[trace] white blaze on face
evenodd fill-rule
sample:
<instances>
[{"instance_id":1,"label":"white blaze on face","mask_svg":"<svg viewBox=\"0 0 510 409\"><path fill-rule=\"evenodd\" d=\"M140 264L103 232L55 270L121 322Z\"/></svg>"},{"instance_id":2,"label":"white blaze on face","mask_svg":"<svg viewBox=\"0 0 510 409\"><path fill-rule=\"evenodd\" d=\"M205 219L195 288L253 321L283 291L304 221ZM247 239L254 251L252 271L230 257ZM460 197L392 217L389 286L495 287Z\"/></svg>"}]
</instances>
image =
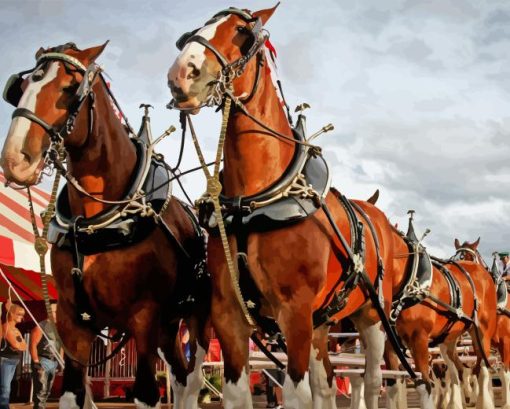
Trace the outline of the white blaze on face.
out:
<instances>
[{"instance_id":1,"label":"white blaze on face","mask_svg":"<svg viewBox=\"0 0 510 409\"><path fill-rule=\"evenodd\" d=\"M202 66L206 59L205 54L206 47L197 42L193 41L186 44L180 54L178 58L178 62L184 62L186 64L191 62L200 70ZM209 41L215 36L216 32L218 26L226 21L226 20L232 16L224 16L216 21L200 29L195 35L200 36Z\"/></svg>"},{"instance_id":2,"label":"white blaze on face","mask_svg":"<svg viewBox=\"0 0 510 409\"><path fill-rule=\"evenodd\" d=\"M35 81L33 79L33 74L29 77L27 86L22 96L18 105L18 108L25 108L33 112L35 112L36 105L38 96L43 87L53 81L57 76L59 66L58 62L52 62L46 71L45 75L41 80ZM17 117L12 120L7 137L7 142L10 149L19 152L23 149L23 146L32 122L24 117ZM37 68L34 72L35 74L41 69Z\"/></svg>"}]
</instances>

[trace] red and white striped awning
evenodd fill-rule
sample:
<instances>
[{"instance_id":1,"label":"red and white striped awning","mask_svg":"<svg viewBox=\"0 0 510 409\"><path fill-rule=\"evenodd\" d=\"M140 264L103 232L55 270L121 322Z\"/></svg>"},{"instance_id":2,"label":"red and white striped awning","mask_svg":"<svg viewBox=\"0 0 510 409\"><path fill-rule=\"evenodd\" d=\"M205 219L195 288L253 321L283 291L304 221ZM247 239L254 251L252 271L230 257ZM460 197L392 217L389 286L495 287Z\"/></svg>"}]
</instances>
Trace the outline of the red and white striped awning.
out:
<instances>
[{"instance_id":1,"label":"red and white striped awning","mask_svg":"<svg viewBox=\"0 0 510 409\"><path fill-rule=\"evenodd\" d=\"M28 202L28 196L26 190L18 190L5 186L6 179L0 171L0 267L7 277L25 299L41 299L40 274L40 267L39 258L34 248L34 236ZM37 187L32 187L31 192L36 218L36 222L40 232L42 228L41 213L45 209L50 198L48 193ZM5 296L7 284L0 278L0 299ZM51 269L48 251L46 258L46 271L50 273ZM50 291L52 298L56 298L56 293L52 285Z\"/></svg>"}]
</instances>

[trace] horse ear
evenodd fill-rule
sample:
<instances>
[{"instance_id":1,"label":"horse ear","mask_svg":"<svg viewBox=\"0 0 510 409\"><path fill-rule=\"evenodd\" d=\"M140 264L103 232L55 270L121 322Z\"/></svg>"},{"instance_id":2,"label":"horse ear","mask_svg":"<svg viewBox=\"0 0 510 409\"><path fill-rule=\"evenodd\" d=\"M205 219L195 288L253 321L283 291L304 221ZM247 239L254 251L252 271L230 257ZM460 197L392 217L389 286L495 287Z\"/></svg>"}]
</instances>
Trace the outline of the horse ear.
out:
<instances>
[{"instance_id":1,"label":"horse ear","mask_svg":"<svg viewBox=\"0 0 510 409\"><path fill-rule=\"evenodd\" d=\"M252 13L254 17L260 17L263 25L265 25L276 9L279 6L280 2L278 2L273 8L260 10Z\"/></svg>"},{"instance_id":2,"label":"horse ear","mask_svg":"<svg viewBox=\"0 0 510 409\"><path fill-rule=\"evenodd\" d=\"M107 40L104 44L94 47L89 48L82 51L81 53L86 61L87 65L95 61L95 60L103 51L109 42L109 40Z\"/></svg>"},{"instance_id":3,"label":"horse ear","mask_svg":"<svg viewBox=\"0 0 510 409\"><path fill-rule=\"evenodd\" d=\"M474 247L477 248L479 244L480 240L481 237L479 237L473 244Z\"/></svg>"},{"instance_id":4,"label":"horse ear","mask_svg":"<svg viewBox=\"0 0 510 409\"><path fill-rule=\"evenodd\" d=\"M36 60L38 60L40 56L44 53L45 49L42 47L41 46L37 52L36 52L35 56Z\"/></svg>"},{"instance_id":5,"label":"horse ear","mask_svg":"<svg viewBox=\"0 0 510 409\"><path fill-rule=\"evenodd\" d=\"M461 246L459 240L456 238L455 237L454 244L456 249L459 249Z\"/></svg>"}]
</instances>

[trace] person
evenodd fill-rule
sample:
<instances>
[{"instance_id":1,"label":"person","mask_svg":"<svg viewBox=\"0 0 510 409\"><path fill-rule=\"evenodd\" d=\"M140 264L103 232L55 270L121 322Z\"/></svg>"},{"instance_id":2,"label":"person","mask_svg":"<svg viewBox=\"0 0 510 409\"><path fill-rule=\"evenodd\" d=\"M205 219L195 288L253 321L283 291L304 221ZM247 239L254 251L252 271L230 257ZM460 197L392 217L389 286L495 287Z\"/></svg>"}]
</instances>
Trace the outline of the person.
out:
<instances>
[{"instance_id":1,"label":"person","mask_svg":"<svg viewBox=\"0 0 510 409\"><path fill-rule=\"evenodd\" d=\"M499 252L500 263L499 268L502 277L506 279L510 278L510 256L509 258L510 253L505 251L503 252Z\"/></svg>"},{"instance_id":2,"label":"person","mask_svg":"<svg viewBox=\"0 0 510 409\"><path fill-rule=\"evenodd\" d=\"M282 391L280 385L283 385L285 378L285 374L282 370L278 369L268 369L264 372L264 376L266 380L266 394L267 404L266 408L273 408L278 409L282 408ZM280 336L278 335L271 337L267 340L262 341L266 346L268 350L272 352L276 352L280 351L280 349L276 337Z\"/></svg>"},{"instance_id":3,"label":"person","mask_svg":"<svg viewBox=\"0 0 510 409\"><path fill-rule=\"evenodd\" d=\"M6 318L6 322L2 325L2 338L0 344L0 409L9 409L9 399L11 388L11 383L16 371L16 367L21 360L22 352L27 349L27 345L20 331L16 326L21 323L25 314L24 308L16 304L12 304L8 310Z\"/></svg>"},{"instance_id":4,"label":"person","mask_svg":"<svg viewBox=\"0 0 510 409\"><path fill-rule=\"evenodd\" d=\"M34 409L45 408L47 400L50 394L55 377L58 365L56 354L62 355L62 347L59 336L55 333L54 327L50 320L47 319L42 321L32 330L30 340L30 347L29 349L32 360L32 365L33 393ZM56 314L57 306L56 302L51 302L51 308L54 322L56 322ZM46 334L47 338L43 335Z\"/></svg>"}]
</instances>

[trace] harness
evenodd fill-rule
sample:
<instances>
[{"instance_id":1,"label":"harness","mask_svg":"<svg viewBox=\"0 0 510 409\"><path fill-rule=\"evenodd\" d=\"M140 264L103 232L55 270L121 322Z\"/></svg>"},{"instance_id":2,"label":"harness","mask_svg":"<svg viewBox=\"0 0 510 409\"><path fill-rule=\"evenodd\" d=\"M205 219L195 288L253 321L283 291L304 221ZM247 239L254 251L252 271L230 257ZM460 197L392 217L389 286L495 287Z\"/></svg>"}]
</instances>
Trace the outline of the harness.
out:
<instances>
[{"instance_id":1,"label":"harness","mask_svg":"<svg viewBox=\"0 0 510 409\"><path fill-rule=\"evenodd\" d=\"M137 162L130 186L124 200L112 201L97 198L85 191L67 170L63 163L65 156L64 139L73 131L76 118L86 101L89 101L89 135L93 130L95 96L92 87L95 80L100 77L111 99L123 117L129 134L135 134L100 72L100 68L94 62L87 68L77 59L62 52L66 49L76 47L71 42L51 52L46 52L39 57L35 68L12 75L5 86L3 97L16 107L23 93L21 87L24 75L33 71L46 61L61 61L83 74L83 80L79 86L74 103L69 108L69 115L62 126L50 125L30 110L23 108L16 108L11 117L23 117L43 128L49 136L50 144L45 161L45 166L53 165L58 171L57 176L64 175L69 183L64 187L57 200L56 209L53 208L58 183L54 184L51 203L44 217L44 231L41 237L37 232L36 249L42 261L41 271L44 271L44 255L47 250L46 240L55 245L72 253L74 265L71 272L75 289L75 305L78 322L100 335L100 329L95 321L88 296L83 286L83 262L85 256L128 246L145 239L158 225L183 256L185 266L193 272L177 279L181 291L174 301L177 309L182 315L186 315L194 304L201 301L200 296L209 278L206 270L205 255L205 238L193 212L183 203L179 202L193 226L195 233L193 240L183 243L178 240L171 228L162 217L171 199L171 180L176 178L161 156L154 152L155 144L175 130L172 126L153 142L147 105L138 136L130 138L137 150ZM113 206L91 218L80 216L71 217L67 192L70 186L91 199ZM125 334L119 344L111 354L92 366L100 365L110 358L124 346L130 337ZM47 310L49 306L45 273L41 275ZM118 341L118 336L106 337Z\"/></svg>"},{"instance_id":2,"label":"harness","mask_svg":"<svg viewBox=\"0 0 510 409\"><path fill-rule=\"evenodd\" d=\"M71 272L75 289L75 301L78 321L98 332L100 328L94 326L94 317L88 296L83 286L83 264L85 256L127 247L143 240L159 226L169 240L185 258L187 267L192 267L190 277L195 277L185 286L180 286L183 290L177 298L176 303L180 312L185 314L198 299L196 291L200 286L192 281L200 281L206 277L204 244L205 239L193 213L184 203L178 201L194 227L197 242L183 244L177 238L171 227L166 223L162 217L172 199L171 192L171 173L160 157L150 154L149 148L151 139L150 124L147 113L143 118L138 138L131 138L137 149L137 164L129 191L119 203L90 218L79 216L71 217L68 199L68 185L64 186L58 197L55 217L51 220L48 233L48 242L72 253L74 266Z\"/></svg>"},{"instance_id":3,"label":"harness","mask_svg":"<svg viewBox=\"0 0 510 409\"><path fill-rule=\"evenodd\" d=\"M194 37L194 32L185 34L176 45L182 48L187 42L196 41L212 51L223 67L220 79L202 106L220 105L223 109L223 120L217 150L215 166L213 175L208 169L189 116L187 116L195 148L207 180L207 193L196 203L200 210L200 218L205 228L212 230L213 235L216 227L223 246L227 267L235 294L248 324L255 330L257 324L262 326L258 312L261 296L252 281L247 260L247 238L256 221L261 221L262 229L273 228L269 222L277 221L278 227L297 222L309 216L319 209L323 210L336 236L347 253L347 257L337 256L343 268L341 276L323 304L314 314L314 327L329 323L331 317L343 307L349 295L358 283L362 283L366 295L372 302L380 317L389 339L403 364L413 378L417 378L404 356L393 328L390 325L381 304L382 291L377 291L367 274L364 261L365 256L364 225L359 220L351 203L339 191L335 194L347 213L350 225L352 241L349 245L336 225L326 203L325 198L329 190L329 182L322 183L320 192L301 171L314 161L310 158L321 157L321 150L309 142L319 134L334 129L330 124L306 140L299 137L299 131L294 130L294 137L291 138L272 129L250 114L241 100L233 95L232 80L237 76L241 75L248 60L253 57L264 42L266 36L257 31L257 23L253 32L254 42L242 63L238 65L241 59L233 63L238 69L234 70L224 57L207 40ZM239 197L227 198L223 196L219 169L232 101L237 109L266 130L270 136L299 145L311 157L303 161L294 160L283 177L272 186L260 193L248 198ZM227 230L236 237L239 253L232 257L227 237ZM247 21L254 18L249 14L235 9L228 9L225 13L238 15ZM379 270L376 282L377 287L382 276L382 261L377 254ZM325 161L321 158L315 162L321 165L316 168L328 169ZM252 291L248 300L243 293L242 287L248 287ZM282 209L290 210L291 217L284 217ZM293 159L300 158L300 149L296 149L297 153ZM342 282L346 283L341 290L336 290ZM172 100L168 107L172 109L176 103ZM367 216L363 214L367 224L372 225ZM259 81L255 80L251 95ZM306 203L307 210L301 205ZM323 181L330 178L318 178ZM274 323L273 332L277 329ZM375 232L373 226L369 228Z\"/></svg>"},{"instance_id":4,"label":"harness","mask_svg":"<svg viewBox=\"0 0 510 409\"><path fill-rule=\"evenodd\" d=\"M510 317L510 310L507 309L508 293L508 288L505 281L498 269L496 260L498 254L497 252L493 253L493 261L490 269L487 264L477 249L474 250L468 247L463 246L463 247L458 248L455 254L452 258L457 258L464 259L464 253L466 252L472 255L475 263L482 265L489 273L493 281L496 288L497 302L497 314L504 315Z\"/></svg>"},{"instance_id":5,"label":"harness","mask_svg":"<svg viewBox=\"0 0 510 409\"><path fill-rule=\"evenodd\" d=\"M420 303L429 296L433 278L433 271L430 257L416 235L413 223L414 210L410 210L408 230L406 234L397 230L397 232L406 243L409 249L409 255L411 258L410 267L407 272L402 286L393 297L390 318L391 326L395 326L400 313L404 310ZM426 231L424 237L430 231Z\"/></svg>"}]
</instances>

